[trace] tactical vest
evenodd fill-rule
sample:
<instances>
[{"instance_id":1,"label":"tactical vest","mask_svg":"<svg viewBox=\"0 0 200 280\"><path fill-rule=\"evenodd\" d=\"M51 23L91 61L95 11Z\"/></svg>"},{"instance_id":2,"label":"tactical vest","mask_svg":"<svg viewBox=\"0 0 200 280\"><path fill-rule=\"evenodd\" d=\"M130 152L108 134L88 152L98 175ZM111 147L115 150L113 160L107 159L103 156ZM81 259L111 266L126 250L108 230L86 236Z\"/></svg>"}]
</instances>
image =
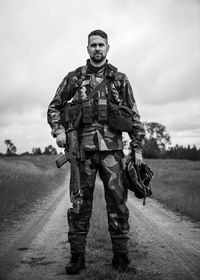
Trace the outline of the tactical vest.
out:
<instances>
[{"instance_id":1,"label":"tactical vest","mask_svg":"<svg viewBox=\"0 0 200 280\"><path fill-rule=\"evenodd\" d=\"M121 90L122 83L124 79L125 75L117 71L117 68L108 63L105 76L106 81L106 85L97 92L94 97L89 100L88 101L87 97L90 93L91 87L89 82L88 75L86 75L86 66L79 67L74 71L68 74L71 78L71 92L73 89L72 97L72 101L67 106L67 110L65 110L65 121L74 123L80 111L82 112L81 120L82 124L91 124L96 120L99 122L108 122L109 118L109 110L108 110L110 102L117 105L122 103L124 98L123 93Z\"/></svg>"}]
</instances>

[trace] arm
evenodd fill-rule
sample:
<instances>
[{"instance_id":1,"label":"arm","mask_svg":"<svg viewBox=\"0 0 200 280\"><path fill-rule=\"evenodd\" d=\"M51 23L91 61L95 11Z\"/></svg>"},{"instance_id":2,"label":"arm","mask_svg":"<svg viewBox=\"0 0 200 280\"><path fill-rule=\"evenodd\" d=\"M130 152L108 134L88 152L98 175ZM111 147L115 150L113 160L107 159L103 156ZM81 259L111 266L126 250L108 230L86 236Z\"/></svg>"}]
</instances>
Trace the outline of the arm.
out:
<instances>
[{"instance_id":1,"label":"arm","mask_svg":"<svg viewBox=\"0 0 200 280\"><path fill-rule=\"evenodd\" d=\"M145 132L144 127L140 120L140 116L138 111L133 93L133 91L129 82L126 76L125 77L122 86L123 97L125 105L132 109L133 113L133 131L129 133L129 136L131 140L130 145L133 152L133 154L136 160L139 164L142 160L142 148L145 135Z\"/></svg>"},{"instance_id":2,"label":"arm","mask_svg":"<svg viewBox=\"0 0 200 280\"><path fill-rule=\"evenodd\" d=\"M51 127L52 130L51 133L53 137L57 137L57 135L58 135L65 132L65 129L62 123L61 110L62 110L64 101L63 98L64 93L66 93L67 89L67 78L65 77L59 86L54 97L51 102L48 108L47 115L47 119L48 123Z\"/></svg>"}]
</instances>

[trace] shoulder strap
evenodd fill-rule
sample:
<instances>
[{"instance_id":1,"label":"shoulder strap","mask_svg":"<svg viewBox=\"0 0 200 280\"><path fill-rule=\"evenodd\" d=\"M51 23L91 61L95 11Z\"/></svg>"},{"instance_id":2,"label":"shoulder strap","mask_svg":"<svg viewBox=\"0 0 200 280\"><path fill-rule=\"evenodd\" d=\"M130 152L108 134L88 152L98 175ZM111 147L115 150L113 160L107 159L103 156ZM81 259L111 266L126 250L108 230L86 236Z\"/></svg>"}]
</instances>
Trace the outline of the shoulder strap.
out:
<instances>
[{"instance_id":1,"label":"shoulder strap","mask_svg":"<svg viewBox=\"0 0 200 280\"><path fill-rule=\"evenodd\" d=\"M107 66L111 69L109 70L111 70L115 72L117 72L118 69L114 66L111 64L109 62Z\"/></svg>"},{"instance_id":2,"label":"shoulder strap","mask_svg":"<svg viewBox=\"0 0 200 280\"><path fill-rule=\"evenodd\" d=\"M83 75L87 74L86 73L86 66L85 65L80 67L79 67L74 71L77 73L81 73Z\"/></svg>"},{"instance_id":3,"label":"shoulder strap","mask_svg":"<svg viewBox=\"0 0 200 280\"><path fill-rule=\"evenodd\" d=\"M91 100L99 90L103 88L106 84L106 78L104 78L103 81L102 81L88 94L87 99L87 100Z\"/></svg>"}]
</instances>

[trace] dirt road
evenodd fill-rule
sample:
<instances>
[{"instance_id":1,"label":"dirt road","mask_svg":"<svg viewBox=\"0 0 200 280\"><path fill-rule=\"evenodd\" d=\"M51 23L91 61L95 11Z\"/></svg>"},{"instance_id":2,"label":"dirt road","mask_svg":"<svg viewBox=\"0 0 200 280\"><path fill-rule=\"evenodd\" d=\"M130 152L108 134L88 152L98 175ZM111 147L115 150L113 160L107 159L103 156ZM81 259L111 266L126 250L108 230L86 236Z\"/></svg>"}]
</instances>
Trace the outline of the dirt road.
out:
<instances>
[{"instance_id":1,"label":"dirt road","mask_svg":"<svg viewBox=\"0 0 200 280\"><path fill-rule=\"evenodd\" d=\"M66 185L64 185L53 194L45 199L40 205L34 213L27 215L23 221L18 222L14 228L1 234L0 247L0 280L37 280L41 279L54 280L75 279L75 277L65 276L65 265L68 260L68 254L69 246L67 242L67 227L66 210L69 206L69 200ZM128 204L130 211L130 220L131 228L130 237L133 240L130 247L130 255L136 266L139 274L149 275L149 279L200 279L200 227L180 217L165 209L158 203L148 198L146 207L142 206L142 202L133 197L129 197Z\"/></svg>"}]
</instances>

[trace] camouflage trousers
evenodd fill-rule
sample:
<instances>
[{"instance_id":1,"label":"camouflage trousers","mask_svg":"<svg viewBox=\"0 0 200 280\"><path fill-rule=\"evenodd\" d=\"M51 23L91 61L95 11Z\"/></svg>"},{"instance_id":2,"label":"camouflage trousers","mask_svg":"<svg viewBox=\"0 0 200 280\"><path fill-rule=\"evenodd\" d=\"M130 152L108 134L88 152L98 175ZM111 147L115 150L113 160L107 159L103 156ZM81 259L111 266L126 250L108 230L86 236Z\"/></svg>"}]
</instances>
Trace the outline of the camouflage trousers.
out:
<instances>
[{"instance_id":1,"label":"camouflage trousers","mask_svg":"<svg viewBox=\"0 0 200 280\"><path fill-rule=\"evenodd\" d=\"M129 225L128 221L129 215L129 211L126 205L127 193L123 185L123 169L122 160L123 156L122 151L106 151L90 152L86 151L86 159L80 166L80 173L81 187L83 191L83 203L81 206L81 210L79 214L75 214L70 208L68 211L68 223L69 227L68 238L70 245L71 253L85 253L86 239L89 229L89 225L92 209L93 195L97 171L99 171L99 175L102 181L103 181L107 212L108 222L108 228L112 243L112 248L113 252L120 252L127 253L128 249L127 248Z\"/></svg>"}]
</instances>

